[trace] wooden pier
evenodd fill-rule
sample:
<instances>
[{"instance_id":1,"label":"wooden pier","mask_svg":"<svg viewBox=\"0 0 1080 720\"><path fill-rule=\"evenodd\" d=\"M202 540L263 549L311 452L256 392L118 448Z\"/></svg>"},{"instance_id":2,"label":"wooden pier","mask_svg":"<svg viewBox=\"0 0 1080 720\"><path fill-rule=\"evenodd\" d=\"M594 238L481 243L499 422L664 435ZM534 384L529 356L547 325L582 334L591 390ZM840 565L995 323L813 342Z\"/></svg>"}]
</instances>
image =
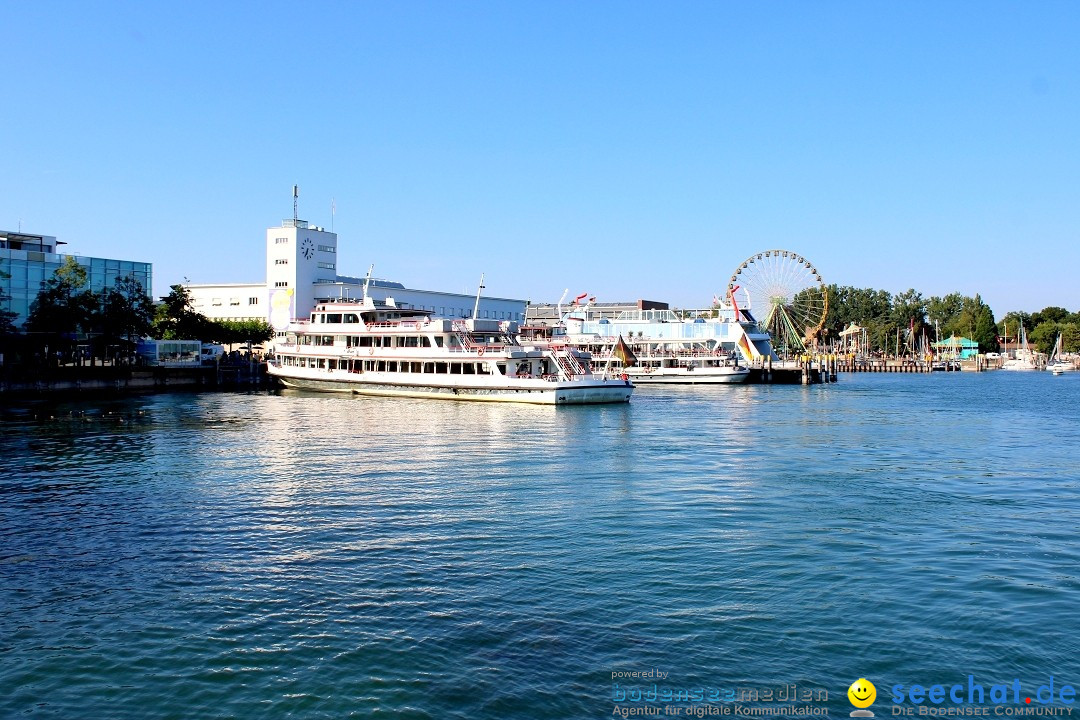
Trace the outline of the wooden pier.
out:
<instances>
[{"instance_id":1,"label":"wooden pier","mask_svg":"<svg viewBox=\"0 0 1080 720\"><path fill-rule=\"evenodd\" d=\"M837 382L836 356L805 356L797 360L774 363L771 358L767 358L761 363L750 368L751 372L747 379L747 383L768 384L798 384L805 385Z\"/></svg>"}]
</instances>

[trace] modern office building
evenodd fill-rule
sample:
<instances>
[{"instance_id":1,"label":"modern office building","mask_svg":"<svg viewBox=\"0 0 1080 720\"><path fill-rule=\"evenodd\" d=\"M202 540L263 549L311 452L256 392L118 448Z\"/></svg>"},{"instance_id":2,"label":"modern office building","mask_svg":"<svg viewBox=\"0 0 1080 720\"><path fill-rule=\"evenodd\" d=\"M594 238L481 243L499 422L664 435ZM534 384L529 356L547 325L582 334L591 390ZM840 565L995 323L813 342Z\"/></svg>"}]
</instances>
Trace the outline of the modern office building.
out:
<instances>
[{"instance_id":1,"label":"modern office building","mask_svg":"<svg viewBox=\"0 0 1080 720\"><path fill-rule=\"evenodd\" d=\"M13 322L20 328L27 318L31 305L45 282L65 261L66 255L58 252L58 246L66 244L52 236L0 230L0 295L6 308L18 315ZM119 276L134 276L152 298L152 263L73 255L74 259L87 270L90 290L96 292L113 285Z\"/></svg>"},{"instance_id":2,"label":"modern office building","mask_svg":"<svg viewBox=\"0 0 1080 720\"><path fill-rule=\"evenodd\" d=\"M337 260L338 235L295 218L284 220L280 226L267 229L265 238L266 278L265 283L185 284L191 296L194 309L212 319L264 319L281 332L292 319L306 318L317 302L362 298L366 295L377 301L393 300L398 307L429 310L441 317L472 317L475 308L480 318L502 319L523 322L525 318L526 300L481 297L477 308L475 295L471 295L407 288L401 283L381 279L339 275Z\"/></svg>"}]
</instances>

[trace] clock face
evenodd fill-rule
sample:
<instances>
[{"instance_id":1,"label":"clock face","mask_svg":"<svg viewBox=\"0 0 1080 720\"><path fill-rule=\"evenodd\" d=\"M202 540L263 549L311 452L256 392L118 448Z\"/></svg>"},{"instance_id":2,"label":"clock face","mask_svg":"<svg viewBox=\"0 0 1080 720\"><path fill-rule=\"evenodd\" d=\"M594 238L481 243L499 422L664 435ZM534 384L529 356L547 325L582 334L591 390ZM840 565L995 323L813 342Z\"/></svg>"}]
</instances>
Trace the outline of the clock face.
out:
<instances>
[{"instance_id":1,"label":"clock face","mask_svg":"<svg viewBox=\"0 0 1080 720\"><path fill-rule=\"evenodd\" d=\"M314 245L310 239L305 239L301 246L301 252L303 256L307 259L311 259L314 253Z\"/></svg>"}]
</instances>

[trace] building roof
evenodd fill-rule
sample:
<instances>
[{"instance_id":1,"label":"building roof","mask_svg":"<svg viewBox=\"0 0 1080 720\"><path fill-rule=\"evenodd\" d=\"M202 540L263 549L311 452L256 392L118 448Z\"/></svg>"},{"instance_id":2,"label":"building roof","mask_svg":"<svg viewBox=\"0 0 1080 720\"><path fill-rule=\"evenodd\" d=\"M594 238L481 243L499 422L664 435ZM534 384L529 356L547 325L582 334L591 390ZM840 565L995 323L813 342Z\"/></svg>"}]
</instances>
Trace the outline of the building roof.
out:
<instances>
[{"instance_id":1,"label":"building roof","mask_svg":"<svg viewBox=\"0 0 1080 720\"><path fill-rule=\"evenodd\" d=\"M978 347L978 343L970 338L953 336L945 340L933 343L933 347L938 348L974 348Z\"/></svg>"}]
</instances>

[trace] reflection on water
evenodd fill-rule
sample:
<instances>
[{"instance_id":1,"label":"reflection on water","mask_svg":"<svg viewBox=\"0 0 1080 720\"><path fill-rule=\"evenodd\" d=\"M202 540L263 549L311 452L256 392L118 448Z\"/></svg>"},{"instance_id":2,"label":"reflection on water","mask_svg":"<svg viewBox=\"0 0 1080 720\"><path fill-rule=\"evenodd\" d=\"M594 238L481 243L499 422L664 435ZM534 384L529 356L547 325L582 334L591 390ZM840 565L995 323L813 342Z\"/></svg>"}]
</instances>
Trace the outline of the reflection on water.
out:
<instances>
[{"instance_id":1,"label":"reflection on water","mask_svg":"<svg viewBox=\"0 0 1080 720\"><path fill-rule=\"evenodd\" d=\"M4 410L0 483L0 666L0 716L177 717L272 715L458 717L582 717L608 713L611 670L660 666L682 685L803 684L843 691L854 677L912 679L972 673L992 678L1076 675L1074 633L1046 630L1072 627L1078 586L1078 378L951 374L947 376L844 376L838 385L795 387L638 388L630 405L560 408L306 394L176 394L82 403L42 403Z\"/></svg>"}]
</instances>

